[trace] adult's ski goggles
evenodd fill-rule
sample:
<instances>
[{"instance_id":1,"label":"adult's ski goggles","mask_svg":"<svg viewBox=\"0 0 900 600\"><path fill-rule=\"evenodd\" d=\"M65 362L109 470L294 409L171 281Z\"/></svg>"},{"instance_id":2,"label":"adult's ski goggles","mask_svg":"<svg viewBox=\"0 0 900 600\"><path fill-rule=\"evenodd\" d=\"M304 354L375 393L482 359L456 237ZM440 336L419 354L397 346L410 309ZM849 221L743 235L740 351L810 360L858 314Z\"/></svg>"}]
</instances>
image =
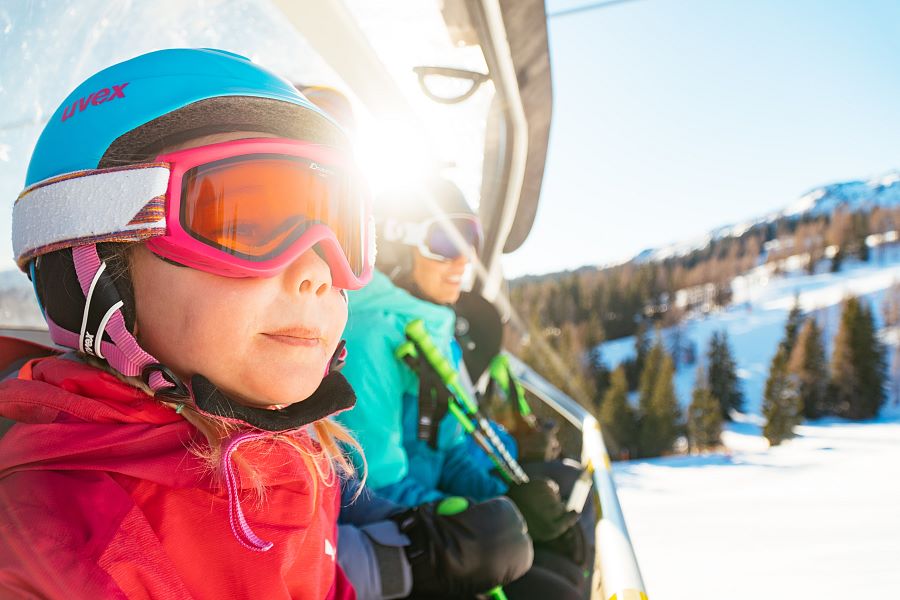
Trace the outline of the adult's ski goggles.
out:
<instances>
[{"instance_id":1,"label":"adult's ski goggles","mask_svg":"<svg viewBox=\"0 0 900 600\"><path fill-rule=\"evenodd\" d=\"M228 277L267 277L279 273L302 254L317 245L330 266L334 286L346 289L359 289L370 279L374 263L374 232L367 192L352 166L340 152L324 146L287 139L251 139L221 143L163 154L150 164L67 174L32 186L21 194L14 207L14 218L27 222L14 230L22 233L14 241L17 262L24 268L30 258L60 248L104 241L147 241L147 247L157 255L190 267Z\"/></svg>"},{"instance_id":2,"label":"adult's ski goggles","mask_svg":"<svg viewBox=\"0 0 900 600\"><path fill-rule=\"evenodd\" d=\"M481 252L483 241L483 234L480 221L476 216L465 214L452 214L426 220L418 223L405 223L389 222L385 224L385 235L387 241L395 241L417 248L423 257L441 261L451 261L466 254L466 248L473 248L476 254Z\"/></svg>"}]
</instances>

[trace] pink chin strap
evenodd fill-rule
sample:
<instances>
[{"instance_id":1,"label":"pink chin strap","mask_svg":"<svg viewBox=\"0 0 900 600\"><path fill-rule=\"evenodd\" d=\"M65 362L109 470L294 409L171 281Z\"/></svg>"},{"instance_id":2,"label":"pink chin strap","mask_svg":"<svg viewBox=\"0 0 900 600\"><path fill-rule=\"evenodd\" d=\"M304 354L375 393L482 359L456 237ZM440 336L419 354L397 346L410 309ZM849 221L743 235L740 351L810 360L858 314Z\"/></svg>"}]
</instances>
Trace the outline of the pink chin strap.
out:
<instances>
[{"instance_id":1,"label":"pink chin strap","mask_svg":"<svg viewBox=\"0 0 900 600\"><path fill-rule=\"evenodd\" d=\"M142 349L137 341L127 328L121 310L121 302L110 309L92 338L93 352L89 348L87 353L103 358L116 370L124 375L141 377L147 367L160 365L159 361ZM72 247L75 268L80 285L86 299L83 322L87 323L87 314L90 308L93 288L104 264L99 257L95 244ZM84 325L81 333L76 333L60 327L45 313L51 337L56 344L85 351L84 335ZM177 386L177 382L168 381L158 370L154 370L146 382L154 392ZM111 337L112 343L103 340L104 333Z\"/></svg>"}]
</instances>

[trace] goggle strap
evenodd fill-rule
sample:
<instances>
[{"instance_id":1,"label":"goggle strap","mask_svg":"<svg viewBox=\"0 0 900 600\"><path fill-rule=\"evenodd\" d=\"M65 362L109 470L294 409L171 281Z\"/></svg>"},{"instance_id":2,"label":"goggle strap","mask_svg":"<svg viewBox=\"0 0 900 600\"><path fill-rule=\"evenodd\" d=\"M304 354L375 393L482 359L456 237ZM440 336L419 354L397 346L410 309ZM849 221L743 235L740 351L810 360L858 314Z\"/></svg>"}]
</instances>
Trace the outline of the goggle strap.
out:
<instances>
[{"instance_id":1,"label":"goggle strap","mask_svg":"<svg viewBox=\"0 0 900 600\"><path fill-rule=\"evenodd\" d=\"M140 241L152 236L165 234L165 200L170 174L169 165L162 163L149 163L122 167L74 172L45 180L29 187L20 194L13 207L13 248L17 263L22 267L34 256L82 244L94 244L105 241Z\"/></svg>"},{"instance_id":2,"label":"goggle strap","mask_svg":"<svg viewBox=\"0 0 900 600\"><path fill-rule=\"evenodd\" d=\"M441 223L452 225L454 220L475 220L474 216L463 213L451 213L444 215L437 216L418 222L410 222L397 219L388 219L385 223L384 231L385 241L399 242L405 245L418 246L425 242L429 228L434 224Z\"/></svg>"}]
</instances>

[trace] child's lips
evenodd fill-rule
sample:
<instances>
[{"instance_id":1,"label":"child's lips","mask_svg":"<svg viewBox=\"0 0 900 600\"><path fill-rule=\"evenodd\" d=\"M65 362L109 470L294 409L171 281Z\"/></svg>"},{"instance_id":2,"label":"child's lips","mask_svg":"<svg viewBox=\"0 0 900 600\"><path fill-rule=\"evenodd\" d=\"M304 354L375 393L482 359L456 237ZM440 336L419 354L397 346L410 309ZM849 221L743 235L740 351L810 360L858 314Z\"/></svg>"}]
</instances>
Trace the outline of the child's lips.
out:
<instances>
[{"instance_id":1,"label":"child's lips","mask_svg":"<svg viewBox=\"0 0 900 600\"><path fill-rule=\"evenodd\" d=\"M315 347L324 342L320 330L311 328L299 327L293 328L284 328L269 332L265 332L261 335L272 341L291 346L308 347Z\"/></svg>"}]
</instances>

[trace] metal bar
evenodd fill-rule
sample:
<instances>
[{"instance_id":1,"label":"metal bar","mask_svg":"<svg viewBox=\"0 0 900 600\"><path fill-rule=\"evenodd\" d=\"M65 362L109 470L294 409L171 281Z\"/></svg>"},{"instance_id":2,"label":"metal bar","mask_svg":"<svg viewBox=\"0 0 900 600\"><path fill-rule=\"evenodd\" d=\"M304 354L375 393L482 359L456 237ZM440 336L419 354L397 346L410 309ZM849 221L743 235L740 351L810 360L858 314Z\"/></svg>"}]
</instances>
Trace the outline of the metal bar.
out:
<instances>
[{"instance_id":1,"label":"metal bar","mask_svg":"<svg viewBox=\"0 0 900 600\"><path fill-rule=\"evenodd\" d=\"M321 0L314 2L291 0L272 0L299 33L307 40L324 59L347 83L356 95L376 117L401 115L414 120L416 115L389 72L371 45L352 14L342 0Z\"/></svg>"},{"instance_id":2,"label":"metal bar","mask_svg":"<svg viewBox=\"0 0 900 600\"><path fill-rule=\"evenodd\" d=\"M483 262L487 270L487 277L479 282L482 295L490 301L497 297L503 280L501 258L506 240L513 226L519 203L525 176L525 167L528 151L528 133L529 129L516 71L499 0L475 0L469 4L474 24L478 30L481 45L498 95L502 98L508 138L508 175L505 181L502 208L496 220L492 218L490 226L494 229L489 233Z\"/></svg>"}]
</instances>

